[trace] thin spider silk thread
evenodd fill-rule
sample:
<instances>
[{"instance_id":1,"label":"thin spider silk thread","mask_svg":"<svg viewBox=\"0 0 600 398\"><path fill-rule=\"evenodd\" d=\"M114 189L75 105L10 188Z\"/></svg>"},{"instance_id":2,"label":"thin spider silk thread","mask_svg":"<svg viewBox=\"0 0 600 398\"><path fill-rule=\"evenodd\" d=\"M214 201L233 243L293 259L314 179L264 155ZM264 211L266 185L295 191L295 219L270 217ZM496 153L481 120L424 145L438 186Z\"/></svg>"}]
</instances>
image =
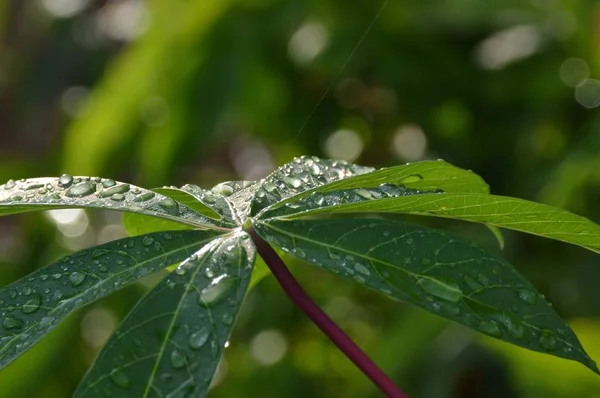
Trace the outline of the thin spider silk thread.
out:
<instances>
[{"instance_id":1,"label":"thin spider silk thread","mask_svg":"<svg viewBox=\"0 0 600 398\"><path fill-rule=\"evenodd\" d=\"M378 11L349 55L338 72L334 77L310 113L307 118L293 138L291 142L295 142L310 121L325 98L339 79L341 75L371 30L375 23L379 18L387 4L390 0L384 0Z\"/></svg>"}]
</instances>

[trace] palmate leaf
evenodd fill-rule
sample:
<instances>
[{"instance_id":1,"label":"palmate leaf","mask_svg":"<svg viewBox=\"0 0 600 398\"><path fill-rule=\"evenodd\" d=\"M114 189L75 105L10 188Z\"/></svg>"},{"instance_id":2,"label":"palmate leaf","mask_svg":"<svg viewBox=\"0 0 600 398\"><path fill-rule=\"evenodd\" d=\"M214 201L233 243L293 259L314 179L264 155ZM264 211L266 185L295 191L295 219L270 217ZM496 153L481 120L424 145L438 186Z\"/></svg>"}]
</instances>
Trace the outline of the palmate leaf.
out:
<instances>
[{"instance_id":1,"label":"palmate leaf","mask_svg":"<svg viewBox=\"0 0 600 398\"><path fill-rule=\"evenodd\" d=\"M297 202L312 195L318 197L320 193L324 194L352 190L361 194L362 189L393 187L401 187L412 193L437 191L450 192L464 192L489 194L489 186L483 179L476 174L468 170L461 169L439 159L438 161L424 161L371 171L367 170L337 181L321 181L320 185L307 186L302 185L297 194L274 203L269 203L271 209L279 209L288 203ZM295 181L302 178L303 171L299 172L293 169L284 177L278 177L284 181L290 180ZM369 196L365 199L374 199Z\"/></svg>"},{"instance_id":2,"label":"palmate leaf","mask_svg":"<svg viewBox=\"0 0 600 398\"><path fill-rule=\"evenodd\" d=\"M228 202L219 194L215 194L210 191L202 189L194 185L186 185L181 188L173 187L167 187L152 189L152 191L173 199L179 203L184 205L197 212L213 219L214 225L227 228L235 227L236 225L232 210ZM190 229L193 227L189 225L136 213L123 213L123 225L127 232L132 236L164 230L177 230Z\"/></svg>"},{"instance_id":3,"label":"palmate leaf","mask_svg":"<svg viewBox=\"0 0 600 398\"><path fill-rule=\"evenodd\" d=\"M294 221L276 220L255 220L256 231L269 242L297 257L369 287L390 297L417 305L427 310L499 339L530 349L577 361L598 373L596 365L585 352L575 335L569 327L521 274L502 258L477 246L473 243L436 230L392 220L366 218L358 219L298 220Z\"/></svg>"},{"instance_id":4,"label":"palmate leaf","mask_svg":"<svg viewBox=\"0 0 600 398\"><path fill-rule=\"evenodd\" d=\"M302 156L278 168L268 176L259 182L250 206L250 215L254 216L263 209L287 198L331 182L338 181L353 176L373 172L374 168L360 166L343 161L326 160L315 157Z\"/></svg>"},{"instance_id":5,"label":"palmate leaf","mask_svg":"<svg viewBox=\"0 0 600 398\"><path fill-rule=\"evenodd\" d=\"M60 260L38 270L0 289L0 369L5 366L30 347L51 330L69 313L117 290L153 272L183 260L219 234L212 231L169 231L137 237L121 239L67 256Z\"/></svg>"},{"instance_id":6,"label":"palmate leaf","mask_svg":"<svg viewBox=\"0 0 600 398\"><path fill-rule=\"evenodd\" d=\"M586 218L558 208L517 198L475 193L425 193L399 186L385 184L377 188L345 190L323 194L318 192L282 207L266 211L261 217L266 218L280 217L295 218L326 213L360 213L369 212L392 213L407 213L450 218L482 223L532 234L581 246L592 251L600 253L600 226Z\"/></svg>"},{"instance_id":7,"label":"palmate leaf","mask_svg":"<svg viewBox=\"0 0 600 398\"><path fill-rule=\"evenodd\" d=\"M96 361L76 391L74 397L134 396L139 397L202 397L206 393L221 356L249 282L255 254L255 250L246 232L240 231L233 234L217 238L183 263L145 296L128 315L104 347Z\"/></svg>"},{"instance_id":8,"label":"palmate leaf","mask_svg":"<svg viewBox=\"0 0 600 398\"><path fill-rule=\"evenodd\" d=\"M11 180L0 187L0 216L25 212L64 208L96 208L123 211L143 214L166 219L190 225L196 228L204 228L219 225L219 220L208 217L193 210L187 206L163 195L129 184L117 182L111 179L105 179L90 177L75 177L64 175L59 178L38 178L15 181Z\"/></svg>"}]
</instances>

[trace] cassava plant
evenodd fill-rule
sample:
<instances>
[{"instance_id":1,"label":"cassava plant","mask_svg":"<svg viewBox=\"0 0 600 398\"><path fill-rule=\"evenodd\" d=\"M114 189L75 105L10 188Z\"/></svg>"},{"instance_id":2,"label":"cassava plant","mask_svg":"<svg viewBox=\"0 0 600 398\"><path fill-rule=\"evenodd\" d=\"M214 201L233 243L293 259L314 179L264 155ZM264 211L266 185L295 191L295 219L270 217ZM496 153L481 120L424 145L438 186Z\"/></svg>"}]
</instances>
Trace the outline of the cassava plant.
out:
<instances>
[{"instance_id":1,"label":"cassava plant","mask_svg":"<svg viewBox=\"0 0 600 398\"><path fill-rule=\"evenodd\" d=\"M400 397L404 395L301 290L274 249L361 284L392 299L412 304L495 338L529 349L580 362L596 373L600 372L571 329L530 282L503 258L470 241L445 232L371 214L384 213L427 215L483 223L498 235L498 226L578 245L600 253L600 227L586 218L546 205L515 198L491 195L487 184L478 175L441 161L425 161L377 170L340 161L302 157L284 165L262 180L224 182L207 191L194 185L149 190L108 179L68 176L10 181L0 187L0 215L61 208L98 208L125 212L123 223L132 236L71 254L0 289L0 368L4 367L38 341L70 313L156 271L179 264L138 302L107 342L76 391L74 397L138 396L145 397L205 397L247 290L266 274L264 264L254 267L259 255L294 301L386 395Z\"/></svg>"}]
</instances>

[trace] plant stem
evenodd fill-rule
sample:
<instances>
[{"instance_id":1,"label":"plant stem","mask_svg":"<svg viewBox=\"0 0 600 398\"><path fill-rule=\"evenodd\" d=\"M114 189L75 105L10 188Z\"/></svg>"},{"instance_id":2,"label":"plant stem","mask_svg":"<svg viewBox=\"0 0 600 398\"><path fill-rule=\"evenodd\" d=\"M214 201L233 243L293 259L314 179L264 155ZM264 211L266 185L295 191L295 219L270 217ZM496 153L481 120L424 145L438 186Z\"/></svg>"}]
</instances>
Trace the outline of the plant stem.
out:
<instances>
[{"instance_id":1,"label":"plant stem","mask_svg":"<svg viewBox=\"0 0 600 398\"><path fill-rule=\"evenodd\" d=\"M368 377L376 384L379 389L389 397L398 398L408 398L394 383L327 315L321 308L317 306L301 287L273 248L256 233L250 226L247 231L251 236L259 253L283 289L290 298L353 363Z\"/></svg>"}]
</instances>

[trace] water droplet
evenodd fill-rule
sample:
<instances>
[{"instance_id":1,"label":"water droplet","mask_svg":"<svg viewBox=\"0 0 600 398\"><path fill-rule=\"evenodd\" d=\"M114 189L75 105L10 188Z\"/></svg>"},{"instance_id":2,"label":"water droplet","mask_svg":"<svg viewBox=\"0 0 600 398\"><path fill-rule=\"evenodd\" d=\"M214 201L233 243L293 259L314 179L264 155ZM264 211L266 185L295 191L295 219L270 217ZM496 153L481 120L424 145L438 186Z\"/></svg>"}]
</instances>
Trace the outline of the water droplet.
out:
<instances>
[{"instance_id":1,"label":"water droplet","mask_svg":"<svg viewBox=\"0 0 600 398\"><path fill-rule=\"evenodd\" d=\"M154 239L150 236L144 236L142 240L142 245L147 247L151 246L154 242Z\"/></svg>"},{"instance_id":2,"label":"water droplet","mask_svg":"<svg viewBox=\"0 0 600 398\"><path fill-rule=\"evenodd\" d=\"M41 301L41 296L39 295L35 295L35 296L27 301L26 302L22 307L22 312L25 314L29 314L34 312L40 307Z\"/></svg>"},{"instance_id":3,"label":"water droplet","mask_svg":"<svg viewBox=\"0 0 600 398\"><path fill-rule=\"evenodd\" d=\"M291 250L291 253L300 258L305 258L306 256L305 252L298 248L295 248Z\"/></svg>"},{"instance_id":4,"label":"water droplet","mask_svg":"<svg viewBox=\"0 0 600 398\"><path fill-rule=\"evenodd\" d=\"M103 188L109 188L115 186L116 184L115 180L111 179L105 179L102 183Z\"/></svg>"},{"instance_id":5,"label":"water droplet","mask_svg":"<svg viewBox=\"0 0 600 398\"><path fill-rule=\"evenodd\" d=\"M59 177L58 182L59 186L63 187L61 188L66 188L70 186L73 182L73 178L72 176L67 174L64 174Z\"/></svg>"},{"instance_id":6,"label":"water droplet","mask_svg":"<svg viewBox=\"0 0 600 398\"><path fill-rule=\"evenodd\" d=\"M165 240L170 240L172 239L172 235L169 233L164 233L163 237L164 237Z\"/></svg>"},{"instance_id":7,"label":"water droplet","mask_svg":"<svg viewBox=\"0 0 600 398\"><path fill-rule=\"evenodd\" d=\"M203 327L191 335L190 338L189 343L191 348L195 349L199 349L200 348L205 344L208 339L209 335L209 328L207 327Z\"/></svg>"},{"instance_id":8,"label":"water droplet","mask_svg":"<svg viewBox=\"0 0 600 398\"><path fill-rule=\"evenodd\" d=\"M233 316L230 314L227 313L222 316L222 322L223 324L228 326L232 324L234 320Z\"/></svg>"},{"instance_id":9,"label":"water droplet","mask_svg":"<svg viewBox=\"0 0 600 398\"><path fill-rule=\"evenodd\" d=\"M353 281L354 279L357 283L364 284L366 283L366 279L362 276L360 275L357 275L353 276Z\"/></svg>"},{"instance_id":10,"label":"water droplet","mask_svg":"<svg viewBox=\"0 0 600 398\"><path fill-rule=\"evenodd\" d=\"M477 281L472 277L469 275L465 275L463 279L466 284L473 290L475 291L480 289L484 286L482 284Z\"/></svg>"},{"instance_id":11,"label":"water droplet","mask_svg":"<svg viewBox=\"0 0 600 398\"><path fill-rule=\"evenodd\" d=\"M120 369L114 368L110 373L110 377L113 382L119 386L123 388L130 388L131 386L129 379L125 373L123 373Z\"/></svg>"},{"instance_id":12,"label":"water droplet","mask_svg":"<svg viewBox=\"0 0 600 398\"><path fill-rule=\"evenodd\" d=\"M556 338L553 332L549 330L543 330L540 335L539 342L545 350L550 351L554 350L556 347L556 342L557 344Z\"/></svg>"},{"instance_id":13,"label":"water droplet","mask_svg":"<svg viewBox=\"0 0 600 398\"><path fill-rule=\"evenodd\" d=\"M17 296L17 292L14 290L10 290L8 294L9 296L9 298L13 299Z\"/></svg>"},{"instance_id":14,"label":"water droplet","mask_svg":"<svg viewBox=\"0 0 600 398\"><path fill-rule=\"evenodd\" d=\"M166 209L172 209L177 208L177 202L171 198L165 198L158 202L159 206L160 206Z\"/></svg>"},{"instance_id":15,"label":"water droplet","mask_svg":"<svg viewBox=\"0 0 600 398\"><path fill-rule=\"evenodd\" d=\"M212 189L213 191L214 192L226 197L230 196L234 193L234 189L231 185L223 183L216 186Z\"/></svg>"},{"instance_id":16,"label":"water droplet","mask_svg":"<svg viewBox=\"0 0 600 398\"><path fill-rule=\"evenodd\" d=\"M71 186L66 192L66 195L70 197L82 197L87 196L95 192L95 186L88 182L84 181Z\"/></svg>"},{"instance_id":17,"label":"water droplet","mask_svg":"<svg viewBox=\"0 0 600 398\"><path fill-rule=\"evenodd\" d=\"M289 186L293 188L298 188L301 186L302 182L299 178L293 177L284 177L283 179L285 183Z\"/></svg>"},{"instance_id":18,"label":"water droplet","mask_svg":"<svg viewBox=\"0 0 600 398\"><path fill-rule=\"evenodd\" d=\"M185 355L180 352L179 350L175 349L171 352L170 361L172 366L176 369L182 368L185 366L186 360Z\"/></svg>"},{"instance_id":19,"label":"water droplet","mask_svg":"<svg viewBox=\"0 0 600 398\"><path fill-rule=\"evenodd\" d=\"M449 281L442 281L437 279L431 278L423 278L419 280L419 285L428 293L438 298L452 302L458 302L462 297L462 291L455 282Z\"/></svg>"},{"instance_id":20,"label":"water droplet","mask_svg":"<svg viewBox=\"0 0 600 398\"><path fill-rule=\"evenodd\" d=\"M418 174L415 174L404 178L399 181L402 183L411 183L423 180L423 178L422 176Z\"/></svg>"},{"instance_id":21,"label":"water droplet","mask_svg":"<svg viewBox=\"0 0 600 398\"><path fill-rule=\"evenodd\" d=\"M523 337L524 331L522 324L516 319L509 315L505 313L499 313L494 316L495 319L506 327L510 336L516 339L520 339Z\"/></svg>"},{"instance_id":22,"label":"water droplet","mask_svg":"<svg viewBox=\"0 0 600 398\"><path fill-rule=\"evenodd\" d=\"M23 321L20 320L12 316L8 315L3 319L2 325L5 329L9 330L14 329L19 329L23 327Z\"/></svg>"},{"instance_id":23,"label":"water droplet","mask_svg":"<svg viewBox=\"0 0 600 398\"><path fill-rule=\"evenodd\" d=\"M24 188L26 190L32 190L42 188L44 187L44 184L42 183L34 183L29 185Z\"/></svg>"},{"instance_id":24,"label":"water droplet","mask_svg":"<svg viewBox=\"0 0 600 398\"><path fill-rule=\"evenodd\" d=\"M146 192L137 196L133 199L133 202L144 202L149 200L155 197L156 194L153 192Z\"/></svg>"},{"instance_id":25,"label":"water droplet","mask_svg":"<svg viewBox=\"0 0 600 398\"><path fill-rule=\"evenodd\" d=\"M63 275L59 273L55 273L51 276L55 279L60 279L62 276Z\"/></svg>"},{"instance_id":26,"label":"water droplet","mask_svg":"<svg viewBox=\"0 0 600 398\"><path fill-rule=\"evenodd\" d=\"M123 194L129 191L130 187L129 184L123 184L119 185L116 185L103 190L100 194L101 197L109 197L114 195L115 194Z\"/></svg>"},{"instance_id":27,"label":"water droplet","mask_svg":"<svg viewBox=\"0 0 600 398\"><path fill-rule=\"evenodd\" d=\"M479 330L483 332L484 333L497 337L501 335L501 332L497 324L493 321L482 321L479 326Z\"/></svg>"},{"instance_id":28,"label":"water droplet","mask_svg":"<svg viewBox=\"0 0 600 398\"><path fill-rule=\"evenodd\" d=\"M75 271L70 274L69 279L71 283L73 286L77 286L81 284L84 280L86 276L82 273L77 271Z\"/></svg>"},{"instance_id":29,"label":"water droplet","mask_svg":"<svg viewBox=\"0 0 600 398\"><path fill-rule=\"evenodd\" d=\"M370 275L370 270L365 265L360 263L356 263L354 267L357 272L367 277L371 276Z\"/></svg>"},{"instance_id":30,"label":"water droplet","mask_svg":"<svg viewBox=\"0 0 600 398\"><path fill-rule=\"evenodd\" d=\"M23 294L23 295L27 296L31 294L33 290L32 289L31 287L27 286L25 287L24 287L22 292Z\"/></svg>"},{"instance_id":31,"label":"water droplet","mask_svg":"<svg viewBox=\"0 0 600 398\"><path fill-rule=\"evenodd\" d=\"M16 186L16 182L14 180L10 179L5 183L4 188L5 190L9 190L15 187Z\"/></svg>"},{"instance_id":32,"label":"water droplet","mask_svg":"<svg viewBox=\"0 0 600 398\"><path fill-rule=\"evenodd\" d=\"M226 277L225 275L215 279L212 283L201 291L199 295L199 303L204 306L211 306L215 304L224 298L230 289L232 289L236 284L237 278Z\"/></svg>"},{"instance_id":33,"label":"water droplet","mask_svg":"<svg viewBox=\"0 0 600 398\"><path fill-rule=\"evenodd\" d=\"M530 290L526 289L518 289L517 293L519 298L524 301L528 304L532 305L536 304L537 300L537 294Z\"/></svg>"}]
</instances>

